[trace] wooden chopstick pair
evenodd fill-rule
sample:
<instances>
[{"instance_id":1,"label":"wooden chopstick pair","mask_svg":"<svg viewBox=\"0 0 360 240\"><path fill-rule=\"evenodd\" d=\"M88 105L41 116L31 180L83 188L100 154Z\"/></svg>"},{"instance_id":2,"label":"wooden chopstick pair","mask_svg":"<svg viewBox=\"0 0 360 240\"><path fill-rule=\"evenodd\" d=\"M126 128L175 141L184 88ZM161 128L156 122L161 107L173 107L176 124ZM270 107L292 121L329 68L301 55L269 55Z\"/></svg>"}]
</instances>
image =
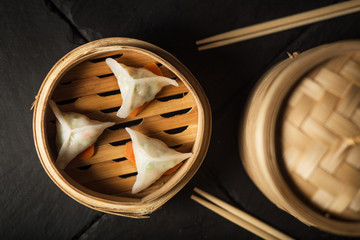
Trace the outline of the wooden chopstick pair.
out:
<instances>
[{"instance_id":1,"label":"wooden chopstick pair","mask_svg":"<svg viewBox=\"0 0 360 240\"><path fill-rule=\"evenodd\" d=\"M202 205L232 222L242 227L260 237L264 239L278 239L287 240L294 239L274 228L250 215L242 211L202 190L198 188L195 188L194 191L203 197L209 200L209 202L195 195L192 195L191 198Z\"/></svg>"},{"instance_id":2,"label":"wooden chopstick pair","mask_svg":"<svg viewBox=\"0 0 360 240\"><path fill-rule=\"evenodd\" d=\"M198 50L202 50L214 48L250 39L286 30L305 25L353 13L360 11L360 0L353 0L344 2L324 7L293 15L246 27L237 29L200 40L195 43L198 45L203 45L198 47Z\"/></svg>"}]
</instances>

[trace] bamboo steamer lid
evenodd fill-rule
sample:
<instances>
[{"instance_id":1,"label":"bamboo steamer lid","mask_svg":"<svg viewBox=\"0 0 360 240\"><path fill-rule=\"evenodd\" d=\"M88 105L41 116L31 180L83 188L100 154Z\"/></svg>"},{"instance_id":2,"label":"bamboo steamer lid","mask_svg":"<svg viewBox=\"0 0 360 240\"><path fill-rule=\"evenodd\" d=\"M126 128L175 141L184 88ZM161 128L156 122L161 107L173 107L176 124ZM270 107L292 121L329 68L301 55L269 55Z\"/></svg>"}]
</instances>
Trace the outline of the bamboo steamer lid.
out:
<instances>
[{"instance_id":1,"label":"bamboo steamer lid","mask_svg":"<svg viewBox=\"0 0 360 240\"><path fill-rule=\"evenodd\" d=\"M344 219L360 221L360 107L360 51L335 57L320 65L300 80L300 84L295 88L286 107L282 128L283 150L286 170L298 188L310 202L323 211Z\"/></svg>"},{"instance_id":2,"label":"bamboo steamer lid","mask_svg":"<svg viewBox=\"0 0 360 240\"><path fill-rule=\"evenodd\" d=\"M254 91L248 105L245 119L241 128L240 149L244 166L249 175L262 192L279 207L293 215L305 223L333 233L360 236L360 41L347 41L321 46L307 51L294 58L285 60L266 73Z\"/></svg>"},{"instance_id":3,"label":"bamboo steamer lid","mask_svg":"<svg viewBox=\"0 0 360 240\"><path fill-rule=\"evenodd\" d=\"M85 44L73 50L57 62L47 75L40 89L36 98L33 121L33 129L35 146L42 165L49 176L59 188L71 197L82 204L99 211L128 217L141 218L155 211L185 186L199 168L206 154L210 140L211 130L211 112L209 103L201 86L188 69L172 55L160 48L149 43L129 38L107 38ZM125 143L131 139L124 127L131 127L149 136L162 140L169 146L180 152L192 152L193 156L186 160L177 171L169 175L164 175L148 188L136 194L131 194L131 189L136 179L136 167L127 160L124 156ZM57 154L55 143L56 130L55 125L55 117L48 105L50 99L54 100L62 111L68 111L81 113L95 120L117 122L114 126L105 130L95 143L95 154L89 159L85 160L73 159L64 170L59 169L54 165ZM169 86L165 87L157 94L155 99L137 116L120 119L115 115L122 102L121 94L115 77L105 62L106 57L111 57L117 61L132 67L141 67L149 63L157 63L164 75L178 81L179 87Z\"/></svg>"}]
</instances>

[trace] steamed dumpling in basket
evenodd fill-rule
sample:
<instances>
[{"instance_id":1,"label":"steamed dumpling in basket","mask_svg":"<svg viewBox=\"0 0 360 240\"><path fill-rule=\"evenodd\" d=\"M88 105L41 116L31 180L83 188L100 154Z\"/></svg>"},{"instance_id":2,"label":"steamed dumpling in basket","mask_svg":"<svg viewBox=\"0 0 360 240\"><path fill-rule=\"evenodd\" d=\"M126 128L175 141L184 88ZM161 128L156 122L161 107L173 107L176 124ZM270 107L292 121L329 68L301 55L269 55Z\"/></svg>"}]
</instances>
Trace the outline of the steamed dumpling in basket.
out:
<instances>
[{"instance_id":1,"label":"steamed dumpling in basket","mask_svg":"<svg viewBox=\"0 0 360 240\"><path fill-rule=\"evenodd\" d=\"M156 94L165 86L170 85L178 86L178 84L175 80L163 76L159 76L144 68L137 68L129 67L123 64L118 63L117 61L111 58L107 58L106 61L107 64L111 69L117 79L120 90L122 96L123 102L120 108L117 113L117 117L124 118L128 117L131 112L137 108L154 99Z\"/></svg>"},{"instance_id":2,"label":"steamed dumpling in basket","mask_svg":"<svg viewBox=\"0 0 360 240\"><path fill-rule=\"evenodd\" d=\"M57 106L56 103L51 100L50 99L49 104L57 119L56 124L57 133L56 136L56 143L58 151L58 156L56 162L56 166L61 169L65 169L69 162L93 144L106 128L114 125L116 123L110 122L102 122L89 119L88 117L82 114L70 112L61 112Z\"/></svg>"},{"instance_id":3,"label":"steamed dumpling in basket","mask_svg":"<svg viewBox=\"0 0 360 240\"><path fill-rule=\"evenodd\" d=\"M172 168L184 160L191 157L193 153L180 153L175 150L168 147L165 143L160 140L153 138L151 138L135 130L126 127L126 131L130 134L131 139L133 143L133 151L134 151L136 167L138 172L137 177L132 189L133 194L137 193L143 190L148 187L158 179L168 170Z\"/></svg>"}]
</instances>

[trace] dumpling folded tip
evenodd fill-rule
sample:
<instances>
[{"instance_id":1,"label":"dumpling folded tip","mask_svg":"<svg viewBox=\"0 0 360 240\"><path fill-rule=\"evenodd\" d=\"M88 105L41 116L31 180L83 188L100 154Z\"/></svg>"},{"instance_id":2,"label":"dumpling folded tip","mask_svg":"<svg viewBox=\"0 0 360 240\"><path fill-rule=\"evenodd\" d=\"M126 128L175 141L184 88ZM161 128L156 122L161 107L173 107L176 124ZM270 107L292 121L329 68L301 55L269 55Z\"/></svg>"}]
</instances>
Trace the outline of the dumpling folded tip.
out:
<instances>
[{"instance_id":1,"label":"dumpling folded tip","mask_svg":"<svg viewBox=\"0 0 360 240\"><path fill-rule=\"evenodd\" d=\"M54 107L52 106L56 105L54 101L51 99L50 98L49 103L50 107Z\"/></svg>"},{"instance_id":2,"label":"dumpling folded tip","mask_svg":"<svg viewBox=\"0 0 360 240\"><path fill-rule=\"evenodd\" d=\"M133 188L132 190L132 194L136 194L140 192L142 190Z\"/></svg>"},{"instance_id":3,"label":"dumpling folded tip","mask_svg":"<svg viewBox=\"0 0 360 240\"><path fill-rule=\"evenodd\" d=\"M111 58L106 58L106 63L114 74L118 82L119 87L121 92L123 101L121 106L116 115L120 118L125 118L129 116L135 109L144 105L144 103L149 102L154 99L156 95L162 88L166 86L171 85L178 87L179 85L177 81L173 79L164 76L160 76L144 68L140 68L130 67L118 62Z\"/></svg>"},{"instance_id":4,"label":"dumpling folded tip","mask_svg":"<svg viewBox=\"0 0 360 240\"><path fill-rule=\"evenodd\" d=\"M106 58L105 61L108 65L110 62L110 64L114 61L116 61L114 59L110 58Z\"/></svg>"},{"instance_id":5,"label":"dumpling folded tip","mask_svg":"<svg viewBox=\"0 0 360 240\"><path fill-rule=\"evenodd\" d=\"M123 110L122 112L122 108L120 108L116 115L120 118L124 118L128 117L129 114L126 114Z\"/></svg>"},{"instance_id":6,"label":"dumpling folded tip","mask_svg":"<svg viewBox=\"0 0 360 240\"><path fill-rule=\"evenodd\" d=\"M55 162L55 165L57 169L64 170L68 164L69 163L61 160L62 159L57 158Z\"/></svg>"},{"instance_id":7,"label":"dumpling folded tip","mask_svg":"<svg viewBox=\"0 0 360 240\"><path fill-rule=\"evenodd\" d=\"M186 153L182 153L168 147L165 143L158 139L149 137L143 134L126 126L125 130L130 134L131 139L133 142L133 149L138 173L134 184L132 189L132 193L135 194L147 188L157 180L168 170L172 168L181 162L193 156L192 152Z\"/></svg>"},{"instance_id":8,"label":"dumpling folded tip","mask_svg":"<svg viewBox=\"0 0 360 240\"><path fill-rule=\"evenodd\" d=\"M130 136L131 137L135 135L133 134L136 134L135 130L132 129L128 127L125 127L125 129L128 133Z\"/></svg>"},{"instance_id":9,"label":"dumpling folded tip","mask_svg":"<svg viewBox=\"0 0 360 240\"><path fill-rule=\"evenodd\" d=\"M177 81L173 80L171 81L171 85L178 87L179 85Z\"/></svg>"},{"instance_id":10,"label":"dumpling folded tip","mask_svg":"<svg viewBox=\"0 0 360 240\"><path fill-rule=\"evenodd\" d=\"M51 99L50 98L49 102L48 102L50 107L54 113L55 114L59 112L60 111L58 107L55 102Z\"/></svg>"},{"instance_id":11,"label":"dumpling folded tip","mask_svg":"<svg viewBox=\"0 0 360 240\"><path fill-rule=\"evenodd\" d=\"M86 149L96 141L98 137L102 134L105 129L110 127L116 124L115 122L102 122L95 120L93 120L82 114L70 112L61 112L54 101L49 100L49 104L54 113L57 120L60 124L56 126L56 142L58 154L55 164L56 168L61 169L65 169L66 167L75 157Z\"/></svg>"},{"instance_id":12,"label":"dumpling folded tip","mask_svg":"<svg viewBox=\"0 0 360 240\"><path fill-rule=\"evenodd\" d=\"M105 128L108 128L113 126L117 123L113 122L105 122L104 125Z\"/></svg>"}]
</instances>

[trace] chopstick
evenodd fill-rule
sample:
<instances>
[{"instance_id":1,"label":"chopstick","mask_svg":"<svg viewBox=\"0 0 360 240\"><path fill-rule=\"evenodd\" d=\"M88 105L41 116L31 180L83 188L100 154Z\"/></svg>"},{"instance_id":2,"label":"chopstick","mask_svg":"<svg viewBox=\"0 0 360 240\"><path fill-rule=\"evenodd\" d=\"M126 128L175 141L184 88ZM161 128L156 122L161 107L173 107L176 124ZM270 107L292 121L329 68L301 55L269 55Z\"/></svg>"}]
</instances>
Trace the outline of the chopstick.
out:
<instances>
[{"instance_id":1,"label":"chopstick","mask_svg":"<svg viewBox=\"0 0 360 240\"><path fill-rule=\"evenodd\" d=\"M309 11L285 17L273 20L234 30L196 41L196 45L203 45L198 47L198 50L202 50L214 48L250 39L286 30L305 25L353 13L360 11L360 0L352 0L345 2L339 3Z\"/></svg>"},{"instance_id":2,"label":"chopstick","mask_svg":"<svg viewBox=\"0 0 360 240\"><path fill-rule=\"evenodd\" d=\"M193 194L190 198L197 202L232 222L242 227L256 235L264 239L280 239L289 240L294 239L276 229L261 221L243 211L242 211L202 190L198 188L195 188L194 191L203 197L209 200L209 202Z\"/></svg>"}]
</instances>

